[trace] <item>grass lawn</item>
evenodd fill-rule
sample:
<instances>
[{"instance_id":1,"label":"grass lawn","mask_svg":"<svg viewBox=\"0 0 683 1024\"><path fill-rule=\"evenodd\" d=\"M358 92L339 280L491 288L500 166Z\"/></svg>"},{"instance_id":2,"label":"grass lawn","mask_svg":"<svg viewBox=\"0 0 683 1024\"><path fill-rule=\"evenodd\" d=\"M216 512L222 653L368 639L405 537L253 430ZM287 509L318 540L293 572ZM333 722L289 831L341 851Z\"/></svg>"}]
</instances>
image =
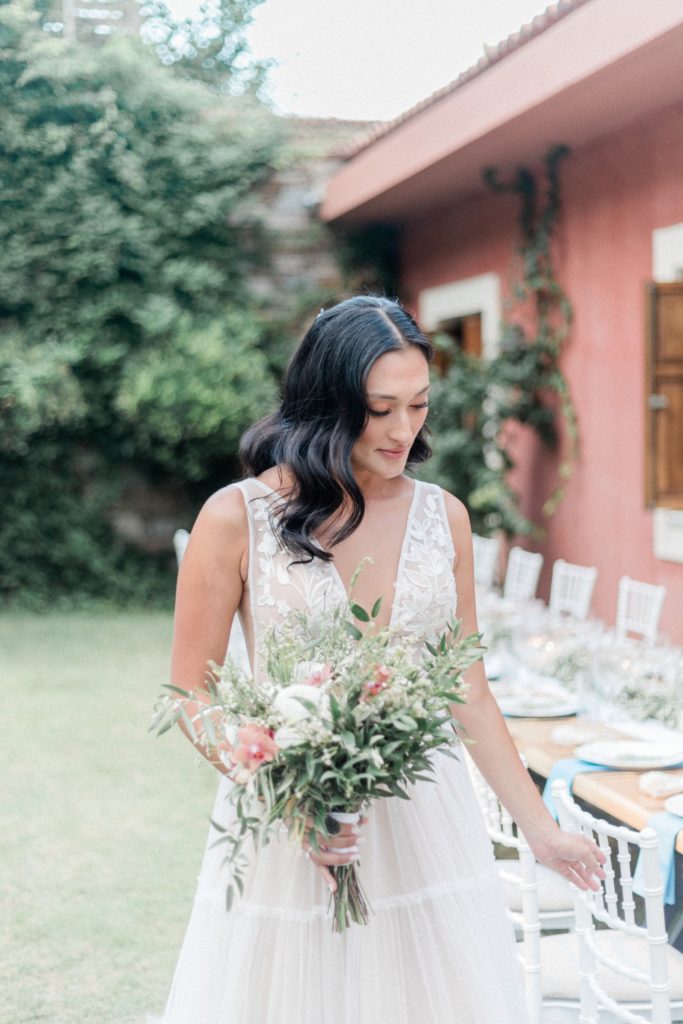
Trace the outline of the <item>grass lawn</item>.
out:
<instances>
[{"instance_id":1,"label":"grass lawn","mask_svg":"<svg viewBox=\"0 0 683 1024\"><path fill-rule=\"evenodd\" d=\"M0 618L0 706L3 725L0 799L1 894L3 906L0 945L1 1024L144 1024L145 1012L162 1012L190 910L218 777L213 768L195 766L195 752L178 729L157 739L146 731L153 703L168 675L171 633L170 614L138 612L129 614L6 615Z\"/></svg>"}]
</instances>

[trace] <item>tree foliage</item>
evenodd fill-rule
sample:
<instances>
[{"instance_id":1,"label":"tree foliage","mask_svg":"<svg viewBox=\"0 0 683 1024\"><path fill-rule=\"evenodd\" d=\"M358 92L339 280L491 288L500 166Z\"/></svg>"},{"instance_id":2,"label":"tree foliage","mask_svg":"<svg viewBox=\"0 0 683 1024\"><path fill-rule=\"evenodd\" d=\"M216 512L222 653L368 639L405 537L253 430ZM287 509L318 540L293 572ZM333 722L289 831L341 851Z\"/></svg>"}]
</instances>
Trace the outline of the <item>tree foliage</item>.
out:
<instances>
[{"instance_id":1,"label":"tree foliage","mask_svg":"<svg viewBox=\"0 0 683 1024\"><path fill-rule=\"evenodd\" d=\"M171 74L142 43L116 36L101 47L65 42L40 30L40 15L29 0L16 0L0 6L0 466L5 487L16 490L17 515L28 497L51 503L51 538L42 533L32 513L0 526L0 571L6 594L28 584L16 564L21 547L46 560L61 546L60 565L87 548L83 536L101 556L86 559L98 581L83 582L89 592L108 589L106 565L113 574L117 543L102 520L120 467L131 462L153 473L211 483L234 470L236 436L271 400L275 389L259 349L263 329L251 308L244 284L246 273L264 259L264 236L258 221L241 213L242 200L269 175L280 138L279 122L251 95L225 98ZM81 503L77 545L72 521L83 487L74 452L87 447L107 486L91 485L103 498ZM47 497L40 481L61 492Z\"/></svg>"},{"instance_id":2,"label":"tree foliage","mask_svg":"<svg viewBox=\"0 0 683 1024\"><path fill-rule=\"evenodd\" d=\"M501 426L508 417L517 418L517 408L510 405L509 366L504 355L490 361L456 352L446 373L432 381L430 397L430 424L434 433L432 458L420 472L421 476L439 483L461 497L468 507L473 530L481 535L488 535L499 530L509 535L525 535L533 532L533 524L521 514L517 495L510 488L505 476L513 464L501 440ZM442 342L438 335L434 340L438 347Z\"/></svg>"},{"instance_id":3,"label":"tree foliage","mask_svg":"<svg viewBox=\"0 0 683 1024\"><path fill-rule=\"evenodd\" d=\"M149 0L142 9L143 21L142 37L153 46L160 60L182 77L201 82L221 93L238 94L249 92L256 95L263 85L269 62L255 60L249 51L245 36L245 30L252 20L253 10L264 0L203 0L191 15L183 18L176 17L162 0Z\"/></svg>"}]
</instances>

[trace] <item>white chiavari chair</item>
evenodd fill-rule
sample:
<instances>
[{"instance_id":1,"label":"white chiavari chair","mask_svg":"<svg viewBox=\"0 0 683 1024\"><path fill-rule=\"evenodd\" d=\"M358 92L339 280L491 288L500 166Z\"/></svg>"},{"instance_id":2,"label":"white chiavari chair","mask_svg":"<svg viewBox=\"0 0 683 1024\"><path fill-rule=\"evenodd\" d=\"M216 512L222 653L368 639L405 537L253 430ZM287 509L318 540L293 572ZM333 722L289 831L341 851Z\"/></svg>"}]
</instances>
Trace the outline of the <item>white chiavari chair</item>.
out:
<instances>
[{"instance_id":1,"label":"white chiavari chair","mask_svg":"<svg viewBox=\"0 0 683 1024\"><path fill-rule=\"evenodd\" d=\"M498 566L500 549L500 540L496 537L483 537L473 533L473 551L475 583L488 589L493 589L497 581Z\"/></svg>"},{"instance_id":2,"label":"white chiavari chair","mask_svg":"<svg viewBox=\"0 0 683 1024\"><path fill-rule=\"evenodd\" d=\"M618 639L623 639L630 633L635 633L643 639L652 643L656 642L658 625L666 590L664 586L637 581L627 576L622 576L619 582L616 622L615 631Z\"/></svg>"},{"instance_id":3,"label":"white chiavari chair","mask_svg":"<svg viewBox=\"0 0 683 1024\"><path fill-rule=\"evenodd\" d=\"M174 547L178 566L180 565L188 543L190 535L188 531L182 528L175 531L173 538Z\"/></svg>"},{"instance_id":4,"label":"white chiavari chair","mask_svg":"<svg viewBox=\"0 0 683 1024\"><path fill-rule=\"evenodd\" d=\"M552 613L559 614L566 613L574 619L582 621L587 618L597 574L597 568L582 566L567 562L562 559L558 559L553 563L553 568L549 601L549 608Z\"/></svg>"},{"instance_id":5,"label":"white chiavari chair","mask_svg":"<svg viewBox=\"0 0 683 1024\"><path fill-rule=\"evenodd\" d=\"M517 938L521 941L521 961L524 969L527 1000L529 1008L531 1024L539 1024L541 1011L540 967L539 952L546 937L540 938L545 931L560 932L573 928L574 920L573 899L569 884L559 874L536 862L531 850L509 814L479 771L469 754L464 752L476 796L482 811L488 835L492 842L510 852L511 856L497 859L498 872L504 885L508 914L513 924Z\"/></svg>"},{"instance_id":6,"label":"white chiavari chair","mask_svg":"<svg viewBox=\"0 0 683 1024\"><path fill-rule=\"evenodd\" d=\"M502 859L497 861L499 874L507 890L516 892L515 902L518 909L513 909L508 902L507 912L514 926L517 939L521 939L519 957L524 970L527 1003L529 1010L529 1024L541 1024L540 965L540 936L539 899L537 867L534 856L524 837L481 774L469 755L465 754L474 789L483 814L489 839L515 853L515 859Z\"/></svg>"},{"instance_id":7,"label":"white chiavari chair","mask_svg":"<svg viewBox=\"0 0 683 1024\"><path fill-rule=\"evenodd\" d=\"M572 886L576 915L576 934L544 937L541 944L541 987L543 1006L542 1024L567 1024L578 1021L582 1024L666 1024L683 1020L683 955L668 944L664 918L663 889L658 857L658 836L652 828L638 832L597 819L577 805L570 795L565 780L558 780L552 786L562 828L570 832L580 832L594 839L606 855L605 878L598 891L584 891ZM640 852L644 859L644 915L642 924L637 924L631 867L634 854ZM610 841L616 848L616 856L612 859Z\"/></svg>"},{"instance_id":8,"label":"white chiavari chair","mask_svg":"<svg viewBox=\"0 0 683 1024\"><path fill-rule=\"evenodd\" d=\"M504 598L516 601L531 601L535 596L544 557L539 553L528 552L517 546L513 546L510 550L506 569L503 593Z\"/></svg>"}]
</instances>

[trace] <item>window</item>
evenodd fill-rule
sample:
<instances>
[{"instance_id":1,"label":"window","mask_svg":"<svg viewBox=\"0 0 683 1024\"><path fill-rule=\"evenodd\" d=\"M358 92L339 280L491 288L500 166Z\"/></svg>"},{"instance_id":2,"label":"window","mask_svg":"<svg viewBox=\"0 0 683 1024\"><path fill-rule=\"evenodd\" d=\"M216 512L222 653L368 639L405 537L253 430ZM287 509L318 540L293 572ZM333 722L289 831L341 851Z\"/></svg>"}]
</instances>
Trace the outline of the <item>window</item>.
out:
<instances>
[{"instance_id":1,"label":"window","mask_svg":"<svg viewBox=\"0 0 683 1024\"><path fill-rule=\"evenodd\" d=\"M663 508L683 509L683 282L649 283L647 292L648 326L646 350L646 450L645 454L646 480L646 501L648 505Z\"/></svg>"},{"instance_id":2,"label":"window","mask_svg":"<svg viewBox=\"0 0 683 1024\"><path fill-rule=\"evenodd\" d=\"M440 348L435 353L434 364L439 374L445 374L452 360L451 350L457 350L469 355L481 357L482 353L482 318L481 313L477 312L444 320L439 323L434 333L440 335L449 337L451 344L451 348Z\"/></svg>"}]
</instances>

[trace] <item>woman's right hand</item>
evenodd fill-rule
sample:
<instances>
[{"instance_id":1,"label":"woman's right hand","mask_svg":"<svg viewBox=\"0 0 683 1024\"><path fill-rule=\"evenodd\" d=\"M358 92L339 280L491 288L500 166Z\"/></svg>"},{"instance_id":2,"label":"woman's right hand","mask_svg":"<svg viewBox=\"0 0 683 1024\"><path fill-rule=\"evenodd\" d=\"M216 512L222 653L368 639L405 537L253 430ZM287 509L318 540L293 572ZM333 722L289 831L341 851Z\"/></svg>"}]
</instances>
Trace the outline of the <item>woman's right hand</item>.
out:
<instances>
[{"instance_id":1,"label":"woman's right hand","mask_svg":"<svg viewBox=\"0 0 683 1024\"><path fill-rule=\"evenodd\" d=\"M358 843L361 836L361 828L368 820L362 814L357 824L346 823L340 824L340 830L337 834L331 835L321 832L315 832L318 845L318 852L313 848L308 838L308 834L314 825L314 821L311 817L306 820L306 831L303 843L303 848L310 860L320 873L332 893L336 892L337 884L334 875L330 868L352 863L358 859L359 853Z\"/></svg>"}]
</instances>

